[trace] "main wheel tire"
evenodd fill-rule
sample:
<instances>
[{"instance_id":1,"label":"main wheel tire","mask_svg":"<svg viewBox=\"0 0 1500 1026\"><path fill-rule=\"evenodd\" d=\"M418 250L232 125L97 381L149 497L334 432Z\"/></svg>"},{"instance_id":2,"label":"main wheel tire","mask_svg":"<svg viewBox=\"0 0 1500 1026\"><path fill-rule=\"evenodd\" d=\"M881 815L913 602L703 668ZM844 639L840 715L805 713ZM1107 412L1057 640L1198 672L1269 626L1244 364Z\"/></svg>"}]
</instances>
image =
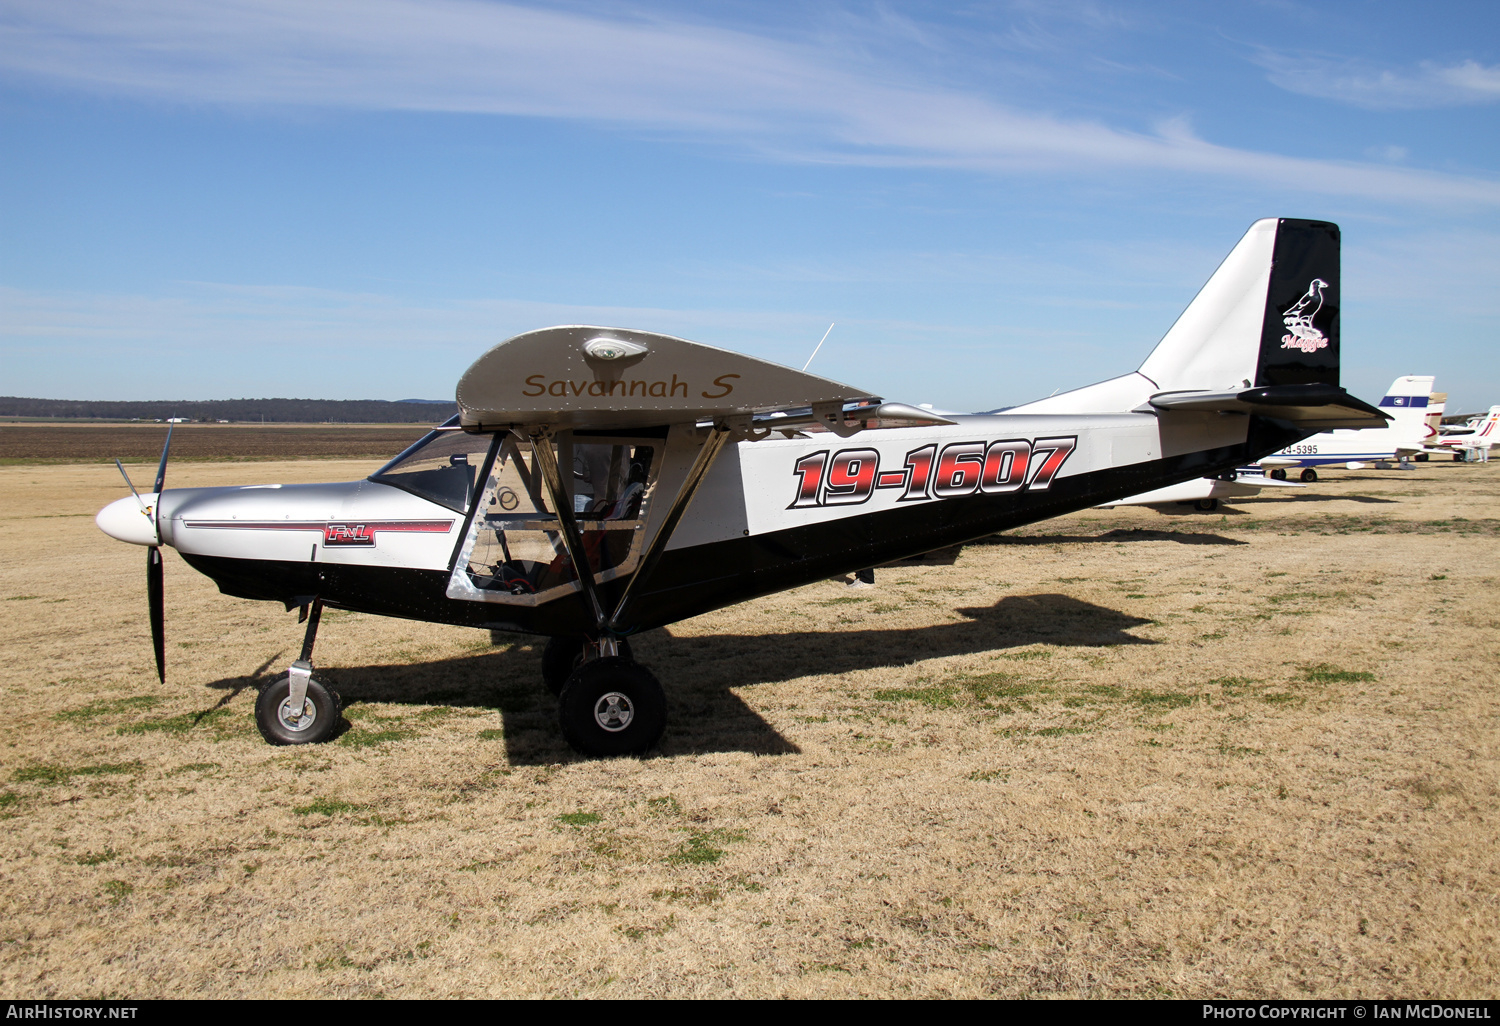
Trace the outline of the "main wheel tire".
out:
<instances>
[{"instance_id":1,"label":"main wheel tire","mask_svg":"<svg viewBox=\"0 0 1500 1026\"><path fill-rule=\"evenodd\" d=\"M1417 462L1429 462L1429 453L1416 453L1413 458Z\"/></svg>"},{"instance_id":2,"label":"main wheel tire","mask_svg":"<svg viewBox=\"0 0 1500 1026\"><path fill-rule=\"evenodd\" d=\"M587 641L580 636L554 636L549 639L544 649L542 659L542 675L544 683L554 695L560 695L568 679L583 662L587 653ZM620 656L631 659L631 650L628 641L621 638L618 642Z\"/></svg>"},{"instance_id":3,"label":"main wheel tire","mask_svg":"<svg viewBox=\"0 0 1500 1026\"><path fill-rule=\"evenodd\" d=\"M1287 480L1287 471L1283 468L1276 468L1271 470L1269 476L1274 479L1279 480Z\"/></svg>"},{"instance_id":4,"label":"main wheel tire","mask_svg":"<svg viewBox=\"0 0 1500 1026\"><path fill-rule=\"evenodd\" d=\"M1300 475L1301 482L1314 482L1318 480L1318 474L1313 468L1305 468Z\"/></svg>"},{"instance_id":5,"label":"main wheel tire","mask_svg":"<svg viewBox=\"0 0 1500 1026\"><path fill-rule=\"evenodd\" d=\"M318 743L330 738L340 722L342 705L339 695L315 676L309 679L301 717L292 718L290 704L290 674L285 673L261 690L256 702L256 722L262 737L271 745L292 745Z\"/></svg>"},{"instance_id":6,"label":"main wheel tire","mask_svg":"<svg viewBox=\"0 0 1500 1026\"><path fill-rule=\"evenodd\" d=\"M1194 508L1203 512L1210 512L1216 510L1220 504L1218 498L1207 498L1195 501Z\"/></svg>"},{"instance_id":7,"label":"main wheel tire","mask_svg":"<svg viewBox=\"0 0 1500 1026\"><path fill-rule=\"evenodd\" d=\"M664 730L666 719L666 699L661 685L650 671L625 657L605 657L583 663L568 679L559 697L559 723L565 739L581 754L604 757L643 753L657 743Z\"/></svg>"}]
</instances>

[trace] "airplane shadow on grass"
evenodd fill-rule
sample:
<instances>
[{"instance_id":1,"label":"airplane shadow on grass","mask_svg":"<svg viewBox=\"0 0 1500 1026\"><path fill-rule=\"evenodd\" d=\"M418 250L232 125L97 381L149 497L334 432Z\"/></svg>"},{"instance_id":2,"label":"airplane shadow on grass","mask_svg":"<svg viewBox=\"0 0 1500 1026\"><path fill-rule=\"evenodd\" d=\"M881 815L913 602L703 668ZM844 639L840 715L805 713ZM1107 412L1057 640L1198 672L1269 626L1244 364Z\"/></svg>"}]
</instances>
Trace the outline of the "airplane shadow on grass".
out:
<instances>
[{"instance_id":1,"label":"airplane shadow on grass","mask_svg":"<svg viewBox=\"0 0 1500 1026\"><path fill-rule=\"evenodd\" d=\"M1334 495L1315 493L1305 493L1282 501L1316 501L1339 502L1351 502L1365 504L1398 504L1398 500L1366 495Z\"/></svg>"},{"instance_id":2,"label":"airplane shadow on grass","mask_svg":"<svg viewBox=\"0 0 1500 1026\"><path fill-rule=\"evenodd\" d=\"M726 751L771 755L800 752L732 690L815 675L838 675L939 657L983 653L1041 643L1093 647L1155 643L1126 632L1150 621L1059 594L1008 596L992 606L958 609L964 620L916 628L881 628L877 617L845 630L790 631L781 633L675 637L666 629L648 632L632 640L634 658L651 668L664 685L668 699L668 728L656 753L663 756ZM340 693L346 709L359 718L359 706L370 703L490 709L500 712L506 760L515 765L567 763L582 759L563 741L556 721L557 703L541 681L542 638L522 638L512 647L427 662L382 665L318 667L318 675ZM233 693L266 681L237 676L213 682L208 687ZM420 732L420 720L407 721Z\"/></svg>"},{"instance_id":3,"label":"airplane shadow on grass","mask_svg":"<svg viewBox=\"0 0 1500 1026\"><path fill-rule=\"evenodd\" d=\"M1114 543L1154 541L1168 541L1185 545L1212 545L1237 546L1250 544L1244 540L1228 538L1217 534L1155 530L1144 528L1123 528L1107 531L1097 535L995 535L967 544L972 546L1007 545L1031 545Z\"/></svg>"}]
</instances>

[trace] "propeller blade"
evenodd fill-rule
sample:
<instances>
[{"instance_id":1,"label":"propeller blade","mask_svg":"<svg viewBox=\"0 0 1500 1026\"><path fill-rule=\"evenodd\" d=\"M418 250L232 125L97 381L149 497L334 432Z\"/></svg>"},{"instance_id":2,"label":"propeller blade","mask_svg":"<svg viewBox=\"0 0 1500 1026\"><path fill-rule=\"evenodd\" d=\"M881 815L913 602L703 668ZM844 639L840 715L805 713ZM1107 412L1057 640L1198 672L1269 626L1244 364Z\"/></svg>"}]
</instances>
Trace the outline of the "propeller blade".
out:
<instances>
[{"instance_id":1,"label":"propeller blade","mask_svg":"<svg viewBox=\"0 0 1500 1026\"><path fill-rule=\"evenodd\" d=\"M165 680L164 651L164 614L163 559L159 547L152 546L148 548L147 575L147 587L151 630L157 670L160 681L164 684Z\"/></svg>"},{"instance_id":2,"label":"propeller blade","mask_svg":"<svg viewBox=\"0 0 1500 1026\"><path fill-rule=\"evenodd\" d=\"M147 509L138 492L135 488L119 459L115 458L116 465L143 511Z\"/></svg>"},{"instance_id":3,"label":"propeller blade","mask_svg":"<svg viewBox=\"0 0 1500 1026\"><path fill-rule=\"evenodd\" d=\"M161 492L164 481L173 426L169 425L168 433L164 445L157 473L153 490L158 494Z\"/></svg>"}]
</instances>

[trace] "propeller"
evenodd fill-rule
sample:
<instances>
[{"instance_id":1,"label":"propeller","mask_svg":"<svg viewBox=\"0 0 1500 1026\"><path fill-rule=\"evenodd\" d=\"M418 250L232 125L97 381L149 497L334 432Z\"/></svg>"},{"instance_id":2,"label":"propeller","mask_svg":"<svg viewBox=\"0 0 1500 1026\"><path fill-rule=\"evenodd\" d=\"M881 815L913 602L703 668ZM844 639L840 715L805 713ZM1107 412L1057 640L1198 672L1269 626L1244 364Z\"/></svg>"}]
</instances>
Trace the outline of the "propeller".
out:
<instances>
[{"instance_id":1,"label":"propeller","mask_svg":"<svg viewBox=\"0 0 1500 1026\"><path fill-rule=\"evenodd\" d=\"M163 559L159 545L149 545L147 553L147 589L150 625L157 672L161 682L165 683L164 592ZM161 535L159 530L161 498L169 452L172 429L170 424L152 490L156 495L154 508L147 508L119 460L114 461L144 512L151 516L154 536L159 541Z\"/></svg>"}]
</instances>

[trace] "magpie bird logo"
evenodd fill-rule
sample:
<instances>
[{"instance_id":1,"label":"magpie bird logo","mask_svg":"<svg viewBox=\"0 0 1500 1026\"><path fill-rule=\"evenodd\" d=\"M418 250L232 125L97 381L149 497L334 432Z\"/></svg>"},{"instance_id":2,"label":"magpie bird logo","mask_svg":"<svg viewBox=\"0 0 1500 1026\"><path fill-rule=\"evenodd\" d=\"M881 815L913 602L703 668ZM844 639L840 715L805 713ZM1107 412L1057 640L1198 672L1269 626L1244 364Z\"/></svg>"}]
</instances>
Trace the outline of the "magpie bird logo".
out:
<instances>
[{"instance_id":1,"label":"magpie bird logo","mask_svg":"<svg viewBox=\"0 0 1500 1026\"><path fill-rule=\"evenodd\" d=\"M1305 293L1282 317L1288 333L1282 337L1282 348L1299 350L1310 353L1328 346L1330 341L1313 323L1323 304L1323 291L1329 283L1314 277Z\"/></svg>"}]
</instances>

